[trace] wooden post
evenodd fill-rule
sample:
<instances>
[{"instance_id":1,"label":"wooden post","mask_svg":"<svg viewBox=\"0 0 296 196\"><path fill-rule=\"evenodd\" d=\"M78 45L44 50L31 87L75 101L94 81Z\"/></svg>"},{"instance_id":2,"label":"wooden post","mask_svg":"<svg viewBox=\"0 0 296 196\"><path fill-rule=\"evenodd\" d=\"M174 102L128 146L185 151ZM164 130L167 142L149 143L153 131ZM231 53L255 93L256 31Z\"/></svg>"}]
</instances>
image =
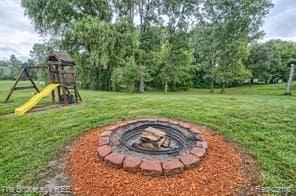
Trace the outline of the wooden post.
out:
<instances>
[{"instance_id":1,"label":"wooden post","mask_svg":"<svg viewBox=\"0 0 296 196\"><path fill-rule=\"evenodd\" d=\"M29 74L26 68L25 67L24 71L30 81L37 92L40 93L40 92L33 80Z\"/></svg>"},{"instance_id":2,"label":"wooden post","mask_svg":"<svg viewBox=\"0 0 296 196\"><path fill-rule=\"evenodd\" d=\"M287 85L286 92L285 93L286 95L290 95L291 93L291 89L293 80L294 72L294 64L291 64L291 68L289 78Z\"/></svg>"},{"instance_id":3,"label":"wooden post","mask_svg":"<svg viewBox=\"0 0 296 196\"><path fill-rule=\"evenodd\" d=\"M22 69L19 73L14 84L10 90L8 95L7 96L5 100L5 103L7 103L12 94L15 89L15 87L16 87L24 72L24 69Z\"/></svg>"},{"instance_id":4,"label":"wooden post","mask_svg":"<svg viewBox=\"0 0 296 196\"><path fill-rule=\"evenodd\" d=\"M58 92L58 98L59 104L63 103L61 101L61 87L59 86L57 90Z\"/></svg>"},{"instance_id":5,"label":"wooden post","mask_svg":"<svg viewBox=\"0 0 296 196\"><path fill-rule=\"evenodd\" d=\"M78 102L78 100L79 99L80 102L82 102L82 99L77 88L77 86L74 87L75 97L77 97L78 99L77 98L76 102Z\"/></svg>"},{"instance_id":6,"label":"wooden post","mask_svg":"<svg viewBox=\"0 0 296 196\"><path fill-rule=\"evenodd\" d=\"M64 104L67 105L68 105L68 102L67 95L65 87L62 87L63 96Z\"/></svg>"},{"instance_id":7,"label":"wooden post","mask_svg":"<svg viewBox=\"0 0 296 196\"><path fill-rule=\"evenodd\" d=\"M34 88L38 93L40 92L36 85L27 71L27 68L25 68L21 70L17 76L16 80L14 84L10 90L4 102L5 103L7 103L9 100L11 96L15 89L16 90L29 89ZM28 78L29 80L32 84L32 86L18 87L17 86L17 85L19 81L22 77L25 74Z\"/></svg>"},{"instance_id":8,"label":"wooden post","mask_svg":"<svg viewBox=\"0 0 296 196\"><path fill-rule=\"evenodd\" d=\"M64 74L64 68L61 64L60 67L61 67L60 74L60 78L62 85L63 98L65 106L66 105L68 105L67 92L65 87L65 83L64 79L65 81Z\"/></svg>"},{"instance_id":9,"label":"wooden post","mask_svg":"<svg viewBox=\"0 0 296 196\"><path fill-rule=\"evenodd\" d=\"M52 102L55 103L55 90L53 90L51 94L52 96Z\"/></svg>"},{"instance_id":10,"label":"wooden post","mask_svg":"<svg viewBox=\"0 0 296 196\"><path fill-rule=\"evenodd\" d=\"M78 103L78 96L76 90L76 86L73 87L75 99L75 103Z\"/></svg>"}]
</instances>

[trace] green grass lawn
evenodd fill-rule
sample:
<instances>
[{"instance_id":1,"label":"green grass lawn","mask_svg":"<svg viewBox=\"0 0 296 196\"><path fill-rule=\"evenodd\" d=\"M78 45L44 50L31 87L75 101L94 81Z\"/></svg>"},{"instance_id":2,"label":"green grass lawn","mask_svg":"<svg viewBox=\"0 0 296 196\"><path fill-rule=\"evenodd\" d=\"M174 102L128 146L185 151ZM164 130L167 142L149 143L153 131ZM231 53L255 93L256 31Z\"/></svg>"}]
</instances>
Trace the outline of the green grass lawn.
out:
<instances>
[{"instance_id":1,"label":"green grass lawn","mask_svg":"<svg viewBox=\"0 0 296 196\"><path fill-rule=\"evenodd\" d=\"M36 180L35 176L51 157L64 145L70 142L77 136L90 128L114 122L121 119L152 116L174 118L206 125L214 129L220 134L236 142L244 149L251 153L258 162L261 169L265 186L286 186L290 185L296 187L296 96L283 96L285 84L265 85L227 89L226 94L208 94L208 90L202 89L194 89L187 92L173 92L166 94L159 92L150 92L142 94L136 94L90 91L80 91L85 103L79 105L29 114L19 117L5 114L13 113L15 108L26 102L32 95L33 91L19 91L14 94L10 103L6 104L0 103L0 185L30 184ZM0 100L3 101L9 88L14 82L0 81ZM50 104L50 97L41 102L38 107ZM293 88L296 95L296 84Z\"/></svg>"}]
</instances>

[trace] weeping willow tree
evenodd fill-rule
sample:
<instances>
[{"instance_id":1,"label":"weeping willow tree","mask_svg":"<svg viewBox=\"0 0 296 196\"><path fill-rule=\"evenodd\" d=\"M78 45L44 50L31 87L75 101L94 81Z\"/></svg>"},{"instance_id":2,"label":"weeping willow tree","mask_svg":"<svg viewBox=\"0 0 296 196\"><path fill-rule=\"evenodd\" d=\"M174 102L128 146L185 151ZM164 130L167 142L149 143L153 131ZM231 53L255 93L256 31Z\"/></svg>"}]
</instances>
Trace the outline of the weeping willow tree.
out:
<instances>
[{"instance_id":1,"label":"weeping willow tree","mask_svg":"<svg viewBox=\"0 0 296 196\"><path fill-rule=\"evenodd\" d=\"M103 20L107 22L111 22L113 14L111 1L105 0L93 0L89 1L73 0L21 0L21 4L25 9L25 14L29 16L33 21L36 30L42 34L55 35L59 35L63 36L69 29L73 22L79 21L86 16L91 16L96 17L100 20Z\"/></svg>"},{"instance_id":2,"label":"weeping willow tree","mask_svg":"<svg viewBox=\"0 0 296 196\"><path fill-rule=\"evenodd\" d=\"M81 87L87 88L105 90L111 90L111 84L110 79L112 71L111 61L113 54L114 50L114 46L116 41L116 35L111 25L105 21L101 21L96 17L88 16L76 22L71 26L71 30L66 34L67 40L66 38L67 43L72 43L71 46L75 46L77 54L73 56L79 57L79 79L83 82Z\"/></svg>"},{"instance_id":3,"label":"weeping willow tree","mask_svg":"<svg viewBox=\"0 0 296 196\"><path fill-rule=\"evenodd\" d=\"M22 0L21 3L25 9L25 13L31 18L37 31L41 34L49 35L57 39L62 43L60 49L66 49L74 56L76 61L78 60L78 75L83 88L88 88L106 90L111 90L111 84L110 80L112 69L110 62L115 41L115 37L113 28L110 24L113 16L112 7L112 2L105 0L82 1L78 0L33 0Z\"/></svg>"},{"instance_id":4,"label":"weeping willow tree","mask_svg":"<svg viewBox=\"0 0 296 196\"><path fill-rule=\"evenodd\" d=\"M110 90L115 87L112 83L112 74L120 73L118 69L115 71L116 68L120 68L126 66L130 60L130 57L134 57L138 47L138 37L136 29L131 24L128 20L122 19L113 24L108 23L104 21L100 21L97 17L88 16L79 21L75 22L71 27L71 31L66 35L66 43L73 47L68 49L74 51L74 55L79 61L79 76L81 81L84 82L80 85L84 88L104 90Z\"/></svg>"}]
</instances>

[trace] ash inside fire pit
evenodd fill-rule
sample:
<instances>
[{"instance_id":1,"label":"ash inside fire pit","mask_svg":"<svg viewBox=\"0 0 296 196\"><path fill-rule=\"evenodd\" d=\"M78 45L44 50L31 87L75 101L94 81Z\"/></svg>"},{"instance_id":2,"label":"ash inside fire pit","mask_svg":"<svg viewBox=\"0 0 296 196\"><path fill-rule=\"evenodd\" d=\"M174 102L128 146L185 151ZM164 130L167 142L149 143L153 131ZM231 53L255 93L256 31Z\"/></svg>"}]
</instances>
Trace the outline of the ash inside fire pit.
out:
<instances>
[{"instance_id":1,"label":"ash inside fire pit","mask_svg":"<svg viewBox=\"0 0 296 196\"><path fill-rule=\"evenodd\" d=\"M195 129L191 129L190 125L185 123L167 120L156 120L148 119L146 120L136 120L119 126L113 127L103 133L100 138L98 151L99 157L105 161L108 165L119 168L122 167L128 170L136 171L139 167L144 175L158 176L154 173L168 175L182 172L184 168L190 168L198 163L205 154L207 147L207 143L199 131ZM172 170L175 172L167 172L167 170ZM148 172L152 170L152 174Z\"/></svg>"}]
</instances>

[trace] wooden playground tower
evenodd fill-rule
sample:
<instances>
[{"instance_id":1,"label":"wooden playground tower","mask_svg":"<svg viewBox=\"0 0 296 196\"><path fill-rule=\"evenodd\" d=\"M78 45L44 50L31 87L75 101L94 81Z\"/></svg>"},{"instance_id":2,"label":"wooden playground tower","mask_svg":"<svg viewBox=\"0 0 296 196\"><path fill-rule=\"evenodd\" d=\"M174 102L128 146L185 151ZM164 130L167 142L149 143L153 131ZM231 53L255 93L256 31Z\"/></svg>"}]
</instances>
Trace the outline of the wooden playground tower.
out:
<instances>
[{"instance_id":1,"label":"wooden playground tower","mask_svg":"<svg viewBox=\"0 0 296 196\"><path fill-rule=\"evenodd\" d=\"M58 101L60 104L69 105L67 104L82 102L82 99L78 91L77 84L75 78L75 73L74 69L75 63L68 53L64 52L51 52L48 56L46 62L47 66L36 66L26 67L21 70L18 75L15 82L5 100L5 104L8 102L12 94L16 90L20 90L34 88L39 94L40 92L30 75L29 72L30 69L48 69L48 79L49 83L58 84L60 85L57 88ZM32 86L17 87L18 82L23 76L27 76L27 77L32 84ZM55 89L51 92L53 104L55 103L56 97Z\"/></svg>"},{"instance_id":2,"label":"wooden playground tower","mask_svg":"<svg viewBox=\"0 0 296 196\"><path fill-rule=\"evenodd\" d=\"M48 55L47 61L49 82L53 83L57 83L61 85L57 88L58 95L58 99L60 104L64 104L66 105L70 103L76 102L82 102L82 99L78 91L77 84L75 78L75 73L74 69L75 63L73 59L67 53L63 52L53 52ZM56 92L52 91L52 97L54 103L55 101L55 93ZM75 98L73 102L71 99L71 96L73 93Z\"/></svg>"}]
</instances>

